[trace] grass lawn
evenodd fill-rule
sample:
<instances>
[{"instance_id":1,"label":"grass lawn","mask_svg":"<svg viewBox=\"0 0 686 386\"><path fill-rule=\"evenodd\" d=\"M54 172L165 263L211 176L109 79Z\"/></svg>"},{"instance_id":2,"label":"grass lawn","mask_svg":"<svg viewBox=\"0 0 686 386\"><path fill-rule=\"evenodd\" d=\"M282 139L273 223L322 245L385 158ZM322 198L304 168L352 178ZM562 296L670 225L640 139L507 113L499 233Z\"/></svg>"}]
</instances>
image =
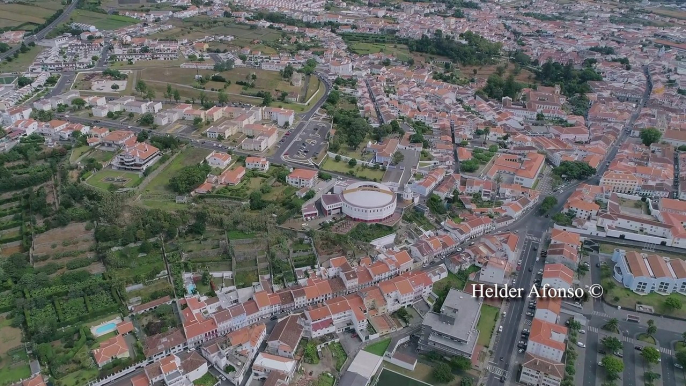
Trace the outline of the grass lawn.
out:
<instances>
[{"instance_id":1,"label":"grass lawn","mask_svg":"<svg viewBox=\"0 0 686 386\"><path fill-rule=\"evenodd\" d=\"M321 82L318 77L314 76L310 76L310 77L306 94L304 101L305 102L307 102L318 90L320 86Z\"/></svg>"},{"instance_id":2,"label":"grass lawn","mask_svg":"<svg viewBox=\"0 0 686 386\"><path fill-rule=\"evenodd\" d=\"M677 19L686 20L686 12L684 11L673 9L662 8L659 8L655 9L651 9L651 12L657 15L658 15L675 18Z\"/></svg>"},{"instance_id":3,"label":"grass lawn","mask_svg":"<svg viewBox=\"0 0 686 386\"><path fill-rule=\"evenodd\" d=\"M46 21L49 17L55 13L56 9L48 9L41 6L41 4L32 5L26 4L16 4L11 3L7 4L0 4L0 27L16 27L26 23L33 23L28 25L22 26L22 29L30 30Z\"/></svg>"},{"instance_id":4,"label":"grass lawn","mask_svg":"<svg viewBox=\"0 0 686 386\"><path fill-rule=\"evenodd\" d=\"M72 372L60 379L60 384L67 386L73 386L82 385L88 382L87 381L95 379L99 375L99 370L96 368L89 368L87 369L83 369L78 371Z\"/></svg>"},{"instance_id":5,"label":"grass lawn","mask_svg":"<svg viewBox=\"0 0 686 386\"><path fill-rule=\"evenodd\" d=\"M411 222L415 224L425 230L432 230L436 227L421 213L415 210L407 210L403 216L403 220L407 222Z\"/></svg>"},{"instance_id":6,"label":"grass lawn","mask_svg":"<svg viewBox=\"0 0 686 386\"><path fill-rule=\"evenodd\" d=\"M359 55L366 55L380 52L393 55L398 59L402 61L406 61L412 56L406 45L391 43L376 43L356 42L352 42L348 46L348 50Z\"/></svg>"},{"instance_id":7,"label":"grass lawn","mask_svg":"<svg viewBox=\"0 0 686 386\"><path fill-rule=\"evenodd\" d=\"M255 234L245 233L237 230L227 231L228 237L230 240L247 239L251 239L255 237Z\"/></svg>"},{"instance_id":8,"label":"grass lawn","mask_svg":"<svg viewBox=\"0 0 686 386\"><path fill-rule=\"evenodd\" d=\"M170 178L174 176L178 171L184 167L201 163L210 152L209 150L192 147L188 147L175 157L173 161L161 172L146 186L146 193L173 193L166 188Z\"/></svg>"},{"instance_id":9,"label":"grass lawn","mask_svg":"<svg viewBox=\"0 0 686 386\"><path fill-rule=\"evenodd\" d=\"M383 356L391 342L391 338L388 338L372 344L366 347L365 347L364 351L380 356Z\"/></svg>"},{"instance_id":10,"label":"grass lawn","mask_svg":"<svg viewBox=\"0 0 686 386\"><path fill-rule=\"evenodd\" d=\"M88 155L88 158L93 158L102 163L108 162L109 161L115 156L116 152L112 151L107 151L95 149Z\"/></svg>"},{"instance_id":11,"label":"grass lawn","mask_svg":"<svg viewBox=\"0 0 686 386\"><path fill-rule=\"evenodd\" d=\"M70 157L70 163L74 163L80 157L84 154L91 150L92 150L92 148L88 146L79 146L81 147L73 148Z\"/></svg>"},{"instance_id":12,"label":"grass lawn","mask_svg":"<svg viewBox=\"0 0 686 386\"><path fill-rule=\"evenodd\" d=\"M493 333L494 332L496 320L499 312L499 308L483 304L481 310L481 314L476 328L480 331L477 344L484 347L488 347Z\"/></svg>"},{"instance_id":13,"label":"grass lawn","mask_svg":"<svg viewBox=\"0 0 686 386\"><path fill-rule=\"evenodd\" d=\"M465 272L459 275L449 272L447 277L438 281L434 285L434 292L438 294L442 292L447 288L454 288L460 290L464 290L467 280L470 274L479 270L479 268L475 266L470 266Z\"/></svg>"},{"instance_id":14,"label":"grass lawn","mask_svg":"<svg viewBox=\"0 0 686 386\"><path fill-rule=\"evenodd\" d=\"M3 384L12 384L17 381L31 377L31 370L27 359L26 363L18 366L12 367L11 364L11 358L3 357L2 360L3 365L0 368L0 379Z\"/></svg>"},{"instance_id":15,"label":"grass lawn","mask_svg":"<svg viewBox=\"0 0 686 386\"><path fill-rule=\"evenodd\" d=\"M640 253L656 254L672 258L678 258L684 260L686 257L686 255L659 251L653 252L648 252L636 247L629 247L625 245L617 244L604 243L600 243L600 253L613 254L615 248L623 249L628 252L629 251L634 251Z\"/></svg>"},{"instance_id":16,"label":"grass lawn","mask_svg":"<svg viewBox=\"0 0 686 386\"><path fill-rule=\"evenodd\" d=\"M103 13L94 12L86 10L77 9L72 12L71 17L75 22L80 23L92 24L93 25L100 30L113 30L139 23L140 21L129 17L117 15L110 15Z\"/></svg>"},{"instance_id":17,"label":"grass lawn","mask_svg":"<svg viewBox=\"0 0 686 386\"><path fill-rule=\"evenodd\" d=\"M194 381L193 384L196 386L213 386L217 383L217 379L209 372L208 372L200 378Z\"/></svg>"},{"instance_id":18,"label":"grass lawn","mask_svg":"<svg viewBox=\"0 0 686 386\"><path fill-rule=\"evenodd\" d=\"M605 291L605 299L614 305L618 305L625 309L635 309L637 304L652 306L656 313L664 314L686 319L686 309L674 310L668 309L664 307L664 303L666 296L660 295L654 292L646 295L639 295L623 287L612 278L606 278L601 281ZM675 296L683 302L681 303L686 303L686 296L676 293L669 296Z\"/></svg>"},{"instance_id":19,"label":"grass lawn","mask_svg":"<svg viewBox=\"0 0 686 386\"><path fill-rule=\"evenodd\" d=\"M250 287L253 282L258 282L258 274L257 270L250 270L248 271L243 271L235 273L235 284L237 288L243 288Z\"/></svg>"},{"instance_id":20,"label":"grass lawn","mask_svg":"<svg viewBox=\"0 0 686 386\"><path fill-rule=\"evenodd\" d=\"M433 366L420 362L416 363L414 372L389 363L384 361L383 368L376 386L415 386L438 385L446 385L455 386L459 385L461 381L461 377L457 376L455 378L451 383L439 383L434 380L432 374Z\"/></svg>"},{"instance_id":21,"label":"grass lawn","mask_svg":"<svg viewBox=\"0 0 686 386\"><path fill-rule=\"evenodd\" d=\"M686 348L686 343L683 342L683 341L675 343L675 347L676 351L679 351Z\"/></svg>"},{"instance_id":22,"label":"grass lawn","mask_svg":"<svg viewBox=\"0 0 686 386\"><path fill-rule=\"evenodd\" d=\"M167 210L169 211L182 210L188 209L188 205L184 204L180 204L172 201L158 200L153 200L147 199L149 200L141 200L143 206L153 209Z\"/></svg>"},{"instance_id":23,"label":"grass lawn","mask_svg":"<svg viewBox=\"0 0 686 386\"><path fill-rule=\"evenodd\" d=\"M45 47L37 46L32 47L25 53L20 53L17 59L15 59L11 62L4 61L0 62L0 72L13 72L26 71L28 68L34 61L36 57Z\"/></svg>"},{"instance_id":24,"label":"grass lawn","mask_svg":"<svg viewBox=\"0 0 686 386\"><path fill-rule=\"evenodd\" d=\"M328 346L332 353L332 355L336 361L336 371L340 371L347 358L347 355L344 350L342 346L338 341ZM333 378L332 381L333 383Z\"/></svg>"},{"instance_id":25,"label":"grass lawn","mask_svg":"<svg viewBox=\"0 0 686 386\"><path fill-rule=\"evenodd\" d=\"M372 169L364 167L360 165L354 167L350 167L347 162L341 161L336 163L335 159L327 158L325 162L322 165L322 169L343 174L349 174L351 171L356 177L374 181L381 181L383 177L384 172L380 169Z\"/></svg>"},{"instance_id":26,"label":"grass lawn","mask_svg":"<svg viewBox=\"0 0 686 386\"><path fill-rule=\"evenodd\" d=\"M109 186L113 184L121 187L130 188L137 186L143 178L139 176L139 173L134 172L110 169L102 169L90 177L87 181L87 183L93 186L104 190L108 190Z\"/></svg>"},{"instance_id":27,"label":"grass lawn","mask_svg":"<svg viewBox=\"0 0 686 386\"><path fill-rule=\"evenodd\" d=\"M638 339L639 340L653 345L656 343L654 338L644 333L643 334L639 334Z\"/></svg>"},{"instance_id":28,"label":"grass lawn","mask_svg":"<svg viewBox=\"0 0 686 386\"><path fill-rule=\"evenodd\" d=\"M333 386L334 384L334 380L333 376L327 373L323 373L319 375L316 386Z\"/></svg>"}]
</instances>

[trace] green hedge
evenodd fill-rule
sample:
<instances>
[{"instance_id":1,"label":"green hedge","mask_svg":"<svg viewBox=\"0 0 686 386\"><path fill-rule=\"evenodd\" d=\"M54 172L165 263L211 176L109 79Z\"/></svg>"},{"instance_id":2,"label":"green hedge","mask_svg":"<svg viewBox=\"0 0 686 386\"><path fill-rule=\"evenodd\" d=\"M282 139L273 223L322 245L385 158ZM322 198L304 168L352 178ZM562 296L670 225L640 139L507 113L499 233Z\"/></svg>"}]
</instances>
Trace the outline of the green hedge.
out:
<instances>
[{"instance_id":1,"label":"green hedge","mask_svg":"<svg viewBox=\"0 0 686 386\"><path fill-rule=\"evenodd\" d=\"M0 224L0 230L5 230L14 228L19 227L22 225L22 221L18 220L14 221L13 221L2 224Z\"/></svg>"}]
</instances>

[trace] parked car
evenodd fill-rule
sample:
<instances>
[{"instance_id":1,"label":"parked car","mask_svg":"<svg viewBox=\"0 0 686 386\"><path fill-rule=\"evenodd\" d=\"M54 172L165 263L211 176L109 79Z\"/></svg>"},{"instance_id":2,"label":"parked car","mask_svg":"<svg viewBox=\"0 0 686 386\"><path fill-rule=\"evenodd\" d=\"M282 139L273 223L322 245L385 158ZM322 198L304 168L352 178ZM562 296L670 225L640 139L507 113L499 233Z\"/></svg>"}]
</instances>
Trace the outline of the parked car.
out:
<instances>
[{"instance_id":1,"label":"parked car","mask_svg":"<svg viewBox=\"0 0 686 386\"><path fill-rule=\"evenodd\" d=\"M578 340L577 344L579 347L584 348L586 347L585 344L579 341Z\"/></svg>"},{"instance_id":2,"label":"parked car","mask_svg":"<svg viewBox=\"0 0 686 386\"><path fill-rule=\"evenodd\" d=\"M641 346L637 346L639 345L635 346L635 350L640 351L644 350L643 349L643 347Z\"/></svg>"}]
</instances>

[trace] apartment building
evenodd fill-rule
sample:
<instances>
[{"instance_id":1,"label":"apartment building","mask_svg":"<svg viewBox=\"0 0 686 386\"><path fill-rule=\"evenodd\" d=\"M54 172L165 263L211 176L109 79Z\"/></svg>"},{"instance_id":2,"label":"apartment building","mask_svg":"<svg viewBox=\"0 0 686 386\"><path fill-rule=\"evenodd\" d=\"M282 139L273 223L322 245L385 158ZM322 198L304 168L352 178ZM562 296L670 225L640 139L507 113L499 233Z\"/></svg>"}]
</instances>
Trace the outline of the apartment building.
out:
<instances>
[{"instance_id":1,"label":"apartment building","mask_svg":"<svg viewBox=\"0 0 686 386\"><path fill-rule=\"evenodd\" d=\"M686 262L681 259L672 259L654 254L639 253L632 251L627 251L617 248L612 255L612 260L615 264L613 271L613 277L627 288L639 294L647 294L653 292L663 295L668 295L675 292L686 294Z\"/></svg>"},{"instance_id":2,"label":"apartment building","mask_svg":"<svg viewBox=\"0 0 686 386\"><path fill-rule=\"evenodd\" d=\"M300 188L306 187L307 188L311 188L315 185L317 178L318 174L316 170L302 169L295 169L287 176L286 181L289 185Z\"/></svg>"},{"instance_id":3,"label":"apartment building","mask_svg":"<svg viewBox=\"0 0 686 386\"><path fill-rule=\"evenodd\" d=\"M458 355L469 358L473 357L479 332L476 327L480 315L482 300L458 290L451 289L447 296L439 313L431 311L426 314L422 323L418 349L423 352L434 351L446 355Z\"/></svg>"},{"instance_id":4,"label":"apartment building","mask_svg":"<svg viewBox=\"0 0 686 386\"><path fill-rule=\"evenodd\" d=\"M268 171L270 164L266 158L262 157L254 157L250 156L246 158L245 163L245 167L249 170L257 170L263 172Z\"/></svg>"},{"instance_id":5,"label":"apartment building","mask_svg":"<svg viewBox=\"0 0 686 386\"><path fill-rule=\"evenodd\" d=\"M531 333L527 347L527 353L555 362L561 362L566 348L565 341L567 337L567 328L563 326L548 322L542 319L534 318L530 328Z\"/></svg>"},{"instance_id":6,"label":"apartment building","mask_svg":"<svg viewBox=\"0 0 686 386\"><path fill-rule=\"evenodd\" d=\"M606 171L600 179L600 186L608 191L617 193L634 194L639 190L642 183L641 178L637 177L634 173L618 171Z\"/></svg>"},{"instance_id":7,"label":"apartment building","mask_svg":"<svg viewBox=\"0 0 686 386\"><path fill-rule=\"evenodd\" d=\"M564 368L564 364L559 362L554 361L526 352L524 361L522 363L522 370L520 376L519 382L527 385L538 386L560 386L565 374Z\"/></svg>"},{"instance_id":8,"label":"apartment building","mask_svg":"<svg viewBox=\"0 0 686 386\"><path fill-rule=\"evenodd\" d=\"M546 264L543 271L541 285L547 285L552 288L563 289L569 289L572 287L574 275L574 271L562 264Z\"/></svg>"}]
</instances>

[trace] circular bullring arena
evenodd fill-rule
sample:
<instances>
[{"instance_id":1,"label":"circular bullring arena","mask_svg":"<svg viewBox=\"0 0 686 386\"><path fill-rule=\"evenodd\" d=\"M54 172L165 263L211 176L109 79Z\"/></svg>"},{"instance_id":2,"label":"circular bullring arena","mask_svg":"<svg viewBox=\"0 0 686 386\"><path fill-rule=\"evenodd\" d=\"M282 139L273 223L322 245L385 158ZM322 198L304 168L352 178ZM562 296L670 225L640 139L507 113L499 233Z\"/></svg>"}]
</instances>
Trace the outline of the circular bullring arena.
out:
<instances>
[{"instance_id":1,"label":"circular bullring arena","mask_svg":"<svg viewBox=\"0 0 686 386\"><path fill-rule=\"evenodd\" d=\"M367 222L372 222L381 221L392 216L396 208L397 200L396 194L386 186L378 183L370 182L358 182L348 186L341 194L342 204L342 212L346 215L355 220Z\"/></svg>"}]
</instances>

